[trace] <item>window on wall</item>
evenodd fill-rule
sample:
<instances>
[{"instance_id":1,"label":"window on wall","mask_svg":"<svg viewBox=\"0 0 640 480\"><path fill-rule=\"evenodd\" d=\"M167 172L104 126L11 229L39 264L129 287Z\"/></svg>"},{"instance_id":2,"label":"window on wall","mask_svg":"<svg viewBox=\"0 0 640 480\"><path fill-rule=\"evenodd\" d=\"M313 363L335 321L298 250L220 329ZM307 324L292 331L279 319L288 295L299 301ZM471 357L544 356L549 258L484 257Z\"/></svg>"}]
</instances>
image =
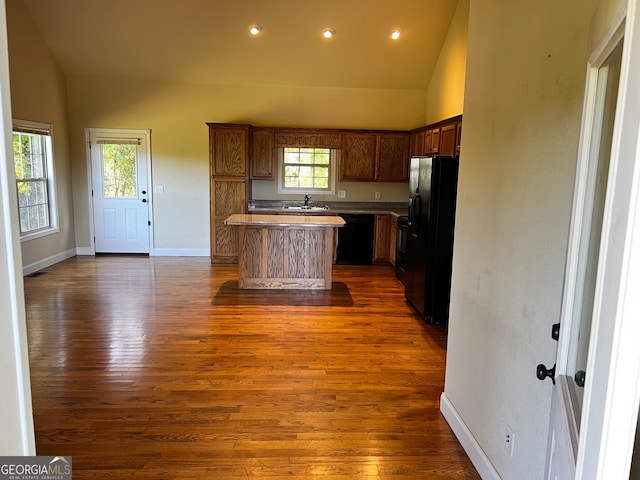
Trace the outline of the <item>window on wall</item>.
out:
<instances>
[{"instance_id":1,"label":"window on wall","mask_svg":"<svg viewBox=\"0 0 640 480\"><path fill-rule=\"evenodd\" d=\"M312 193L333 194L335 182L334 172L337 161L337 150L325 148L308 148L284 147L278 151L280 169L279 182L279 193Z\"/></svg>"},{"instance_id":2,"label":"window on wall","mask_svg":"<svg viewBox=\"0 0 640 480\"><path fill-rule=\"evenodd\" d=\"M20 233L22 240L56 232L56 218L54 197L53 178L52 130L51 125L21 121L13 121L13 153L18 202Z\"/></svg>"}]
</instances>

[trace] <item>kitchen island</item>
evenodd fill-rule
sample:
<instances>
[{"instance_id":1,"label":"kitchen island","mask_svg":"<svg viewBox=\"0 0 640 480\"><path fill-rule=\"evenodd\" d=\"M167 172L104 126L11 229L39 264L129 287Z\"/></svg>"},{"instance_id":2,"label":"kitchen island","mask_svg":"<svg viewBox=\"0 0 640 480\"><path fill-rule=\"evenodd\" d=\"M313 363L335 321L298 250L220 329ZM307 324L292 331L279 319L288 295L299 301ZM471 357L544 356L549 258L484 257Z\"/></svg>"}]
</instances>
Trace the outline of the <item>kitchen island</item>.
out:
<instances>
[{"instance_id":1,"label":"kitchen island","mask_svg":"<svg viewBox=\"0 0 640 480\"><path fill-rule=\"evenodd\" d=\"M233 214L225 220L225 225L234 225L239 227L239 270L238 287L242 289L316 289L329 290L332 286L332 270L336 238L336 229L344 225L344 221L340 216L320 215L283 215Z\"/></svg>"}]
</instances>

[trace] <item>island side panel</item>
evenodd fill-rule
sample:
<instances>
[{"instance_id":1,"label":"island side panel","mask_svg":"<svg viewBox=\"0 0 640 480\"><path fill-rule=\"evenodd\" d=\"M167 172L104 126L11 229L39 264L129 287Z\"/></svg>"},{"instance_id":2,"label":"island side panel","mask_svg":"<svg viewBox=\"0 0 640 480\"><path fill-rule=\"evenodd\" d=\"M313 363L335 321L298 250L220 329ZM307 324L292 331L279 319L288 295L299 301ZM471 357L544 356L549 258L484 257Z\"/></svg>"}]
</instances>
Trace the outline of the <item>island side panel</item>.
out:
<instances>
[{"instance_id":1,"label":"island side panel","mask_svg":"<svg viewBox=\"0 0 640 480\"><path fill-rule=\"evenodd\" d=\"M285 257L284 253L286 250L284 238L284 228L268 228L266 231L266 255L267 259L266 274L266 278L283 278L286 276L285 271Z\"/></svg>"}]
</instances>

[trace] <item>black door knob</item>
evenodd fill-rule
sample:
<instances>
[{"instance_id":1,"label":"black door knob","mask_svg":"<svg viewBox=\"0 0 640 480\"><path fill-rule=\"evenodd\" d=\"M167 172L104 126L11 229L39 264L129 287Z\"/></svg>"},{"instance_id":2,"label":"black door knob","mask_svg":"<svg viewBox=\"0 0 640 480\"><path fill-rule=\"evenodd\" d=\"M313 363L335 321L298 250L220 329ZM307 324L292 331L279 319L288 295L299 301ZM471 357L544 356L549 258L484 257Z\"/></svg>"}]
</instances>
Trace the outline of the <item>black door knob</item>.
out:
<instances>
[{"instance_id":1,"label":"black door knob","mask_svg":"<svg viewBox=\"0 0 640 480\"><path fill-rule=\"evenodd\" d=\"M146 194L147 193L146 190L142 190L142 194Z\"/></svg>"},{"instance_id":2,"label":"black door knob","mask_svg":"<svg viewBox=\"0 0 640 480\"><path fill-rule=\"evenodd\" d=\"M555 386L555 373L556 367L555 363L554 366L550 369L549 369L543 364L539 364L537 367L536 374L538 379L541 380L545 380L548 376L552 381Z\"/></svg>"},{"instance_id":3,"label":"black door knob","mask_svg":"<svg viewBox=\"0 0 640 480\"><path fill-rule=\"evenodd\" d=\"M557 341L559 340L560 328L560 323L555 323L557 324L552 325L552 331L551 335L552 339Z\"/></svg>"},{"instance_id":4,"label":"black door knob","mask_svg":"<svg viewBox=\"0 0 640 480\"><path fill-rule=\"evenodd\" d=\"M142 199L142 201L143 203L147 203L147 199Z\"/></svg>"}]
</instances>

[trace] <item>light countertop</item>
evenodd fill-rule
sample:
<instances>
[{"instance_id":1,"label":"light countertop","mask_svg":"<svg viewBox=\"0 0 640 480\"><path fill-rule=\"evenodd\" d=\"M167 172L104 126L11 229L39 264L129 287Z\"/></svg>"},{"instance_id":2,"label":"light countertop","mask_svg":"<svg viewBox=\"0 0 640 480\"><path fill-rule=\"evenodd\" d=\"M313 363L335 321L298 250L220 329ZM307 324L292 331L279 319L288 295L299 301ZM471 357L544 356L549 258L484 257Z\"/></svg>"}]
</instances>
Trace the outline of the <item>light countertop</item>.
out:
<instances>
[{"instance_id":1,"label":"light countertop","mask_svg":"<svg viewBox=\"0 0 640 480\"><path fill-rule=\"evenodd\" d=\"M225 219L224 223L228 225L251 225L274 226L298 226L321 227L342 227L346 222L340 217L336 215L280 215L258 214L234 214Z\"/></svg>"}]
</instances>

